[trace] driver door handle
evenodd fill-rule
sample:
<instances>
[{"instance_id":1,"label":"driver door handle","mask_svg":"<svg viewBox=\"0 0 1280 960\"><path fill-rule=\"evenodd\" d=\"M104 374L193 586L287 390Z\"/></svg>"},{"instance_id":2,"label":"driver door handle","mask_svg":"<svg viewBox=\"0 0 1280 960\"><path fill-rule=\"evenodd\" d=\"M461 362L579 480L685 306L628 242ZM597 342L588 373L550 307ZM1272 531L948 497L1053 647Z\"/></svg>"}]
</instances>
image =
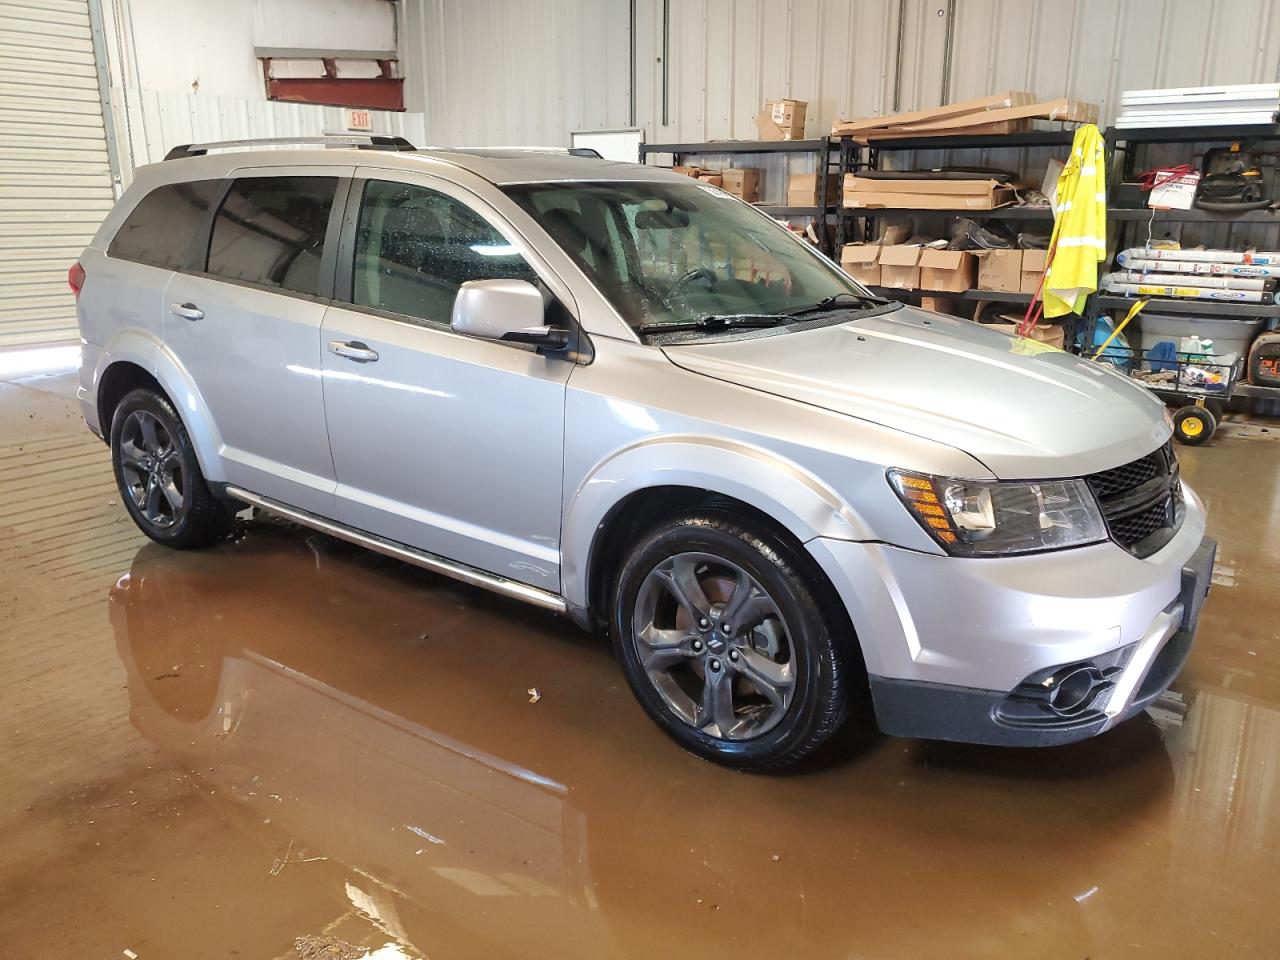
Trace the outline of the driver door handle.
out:
<instances>
[{"instance_id":1,"label":"driver door handle","mask_svg":"<svg viewBox=\"0 0 1280 960\"><path fill-rule=\"evenodd\" d=\"M190 302L172 303L169 308L171 313L175 315L191 321L196 321L204 318L204 312L194 304Z\"/></svg>"},{"instance_id":2,"label":"driver door handle","mask_svg":"<svg viewBox=\"0 0 1280 960\"><path fill-rule=\"evenodd\" d=\"M373 362L379 359L379 354L362 342L356 341L342 341L334 340L329 342L328 348L331 353L358 362L364 363Z\"/></svg>"}]
</instances>

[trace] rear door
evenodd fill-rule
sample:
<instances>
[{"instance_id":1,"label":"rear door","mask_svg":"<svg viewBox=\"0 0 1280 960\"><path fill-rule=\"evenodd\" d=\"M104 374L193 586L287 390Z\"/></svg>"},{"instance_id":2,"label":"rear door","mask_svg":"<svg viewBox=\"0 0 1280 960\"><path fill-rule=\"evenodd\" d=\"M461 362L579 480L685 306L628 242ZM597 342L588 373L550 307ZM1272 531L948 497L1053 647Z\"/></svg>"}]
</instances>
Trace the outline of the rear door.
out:
<instances>
[{"instance_id":1,"label":"rear door","mask_svg":"<svg viewBox=\"0 0 1280 960\"><path fill-rule=\"evenodd\" d=\"M332 516L335 480L324 419L320 327L332 293L333 266L343 201L353 168L318 166L237 171L212 220L203 270L174 274L165 295L164 340L201 392L219 434L227 481L251 491L324 516Z\"/></svg>"},{"instance_id":2,"label":"rear door","mask_svg":"<svg viewBox=\"0 0 1280 960\"><path fill-rule=\"evenodd\" d=\"M565 387L574 362L515 344L470 338L454 333L449 325L454 297L465 280L512 278L560 284L542 264L536 273L518 237L492 209L454 185L426 176L372 172L353 183L335 301L324 322L324 401L337 479L337 517L355 527L542 589L558 591Z\"/></svg>"}]
</instances>

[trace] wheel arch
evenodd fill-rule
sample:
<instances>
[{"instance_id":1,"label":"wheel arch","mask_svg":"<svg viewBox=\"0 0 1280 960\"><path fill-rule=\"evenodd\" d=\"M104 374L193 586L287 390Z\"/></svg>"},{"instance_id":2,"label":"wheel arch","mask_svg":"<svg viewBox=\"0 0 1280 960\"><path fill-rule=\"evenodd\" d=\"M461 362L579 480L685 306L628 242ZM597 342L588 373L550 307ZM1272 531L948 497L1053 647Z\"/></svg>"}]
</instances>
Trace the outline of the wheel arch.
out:
<instances>
[{"instance_id":1,"label":"wheel arch","mask_svg":"<svg viewBox=\"0 0 1280 960\"><path fill-rule=\"evenodd\" d=\"M102 436L109 442L114 410L125 394L139 387L158 389L178 411L194 447L201 470L207 481L218 482L225 480L220 453L222 441L207 405L192 379L176 357L157 340L131 330L110 344L103 354L94 378L96 395L95 400Z\"/></svg>"},{"instance_id":2,"label":"wheel arch","mask_svg":"<svg viewBox=\"0 0 1280 960\"><path fill-rule=\"evenodd\" d=\"M776 535L794 551L798 561L806 566L853 636L853 623L833 584L804 544L819 535L862 540L868 531L858 512L830 488L800 468L756 447L717 440L681 438L638 444L601 463L580 486L566 508L562 566L566 599L580 622L591 628L599 627L608 602L609 584L627 545L664 516L698 507L727 511Z\"/></svg>"}]
</instances>

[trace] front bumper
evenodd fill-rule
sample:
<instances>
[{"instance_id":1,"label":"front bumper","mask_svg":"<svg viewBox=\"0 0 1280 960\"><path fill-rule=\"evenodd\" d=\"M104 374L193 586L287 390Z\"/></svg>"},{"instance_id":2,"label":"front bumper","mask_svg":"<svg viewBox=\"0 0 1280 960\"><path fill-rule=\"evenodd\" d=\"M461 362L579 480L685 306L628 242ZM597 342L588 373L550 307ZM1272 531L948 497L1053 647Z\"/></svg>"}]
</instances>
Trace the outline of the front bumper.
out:
<instances>
[{"instance_id":1,"label":"front bumper","mask_svg":"<svg viewBox=\"0 0 1280 960\"><path fill-rule=\"evenodd\" d=\"M881 727L888 732L914 736L998 743L1055 743L1088 737L1139 711L1172 680L1185 660L1201 599L1187 583L1208 583L1215 548L1205 538L1204 504L1185 484L1186 514L1175 536L1158 553L1140 559L1112 542L1042 554L1002 558L959 558L879 544L817 539L806 544L846 604L862 650ZM1079 670L1072 682L1097 696L1081 699L1069 715L1035 719L1046 693L1069 666ZM1125 693L1103 699L1102 682Z\"/></svg>"},{"instance_id":2,"label":"front bumper","mask_svg":"<svg viewBox=\"0 0 1280 960\"><path fill-rule=\"evenodd\" d=\"M878 724L885 733L902 736L1010 746L1051 746L1092 737L1141 712L1168 688L1181 670L1190 653L1201 607L1208 592L1216 553L1216 542L1206 536L1183 569L1180 596L1155 618L1144 637L1110 655L1041 670L1007 694L944 684L871 676L871 691ZM1056 709L1050 701L1053 681L1085 674L1094 679L1091 686Z\"/></svg>"}]
</instances>

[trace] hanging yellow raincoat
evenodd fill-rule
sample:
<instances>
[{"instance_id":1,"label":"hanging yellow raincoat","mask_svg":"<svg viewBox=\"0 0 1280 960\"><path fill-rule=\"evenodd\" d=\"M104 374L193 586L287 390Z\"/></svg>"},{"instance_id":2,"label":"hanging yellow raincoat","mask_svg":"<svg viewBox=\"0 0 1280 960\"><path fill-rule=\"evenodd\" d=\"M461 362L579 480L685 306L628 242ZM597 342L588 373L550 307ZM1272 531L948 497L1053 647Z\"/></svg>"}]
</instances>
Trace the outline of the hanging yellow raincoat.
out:
<instances>
[{"instance_id":1,"label":"hanging yellow raincoat","mask_svg":"<svg viewBox=\"0 0 1280 960\"><path fill-rule=\"evenodd\" d=\"M1076 130L1070 158L1059 176L1054 203L1055 222L1050 248L1053 252L1043 291L1044 314L1047 319L1082 311L1086 296L1097 289L1098 265L1106 256L1106 198L1104 142L1096 125L1086 124Z\"/></svg>"}]
</instances>

